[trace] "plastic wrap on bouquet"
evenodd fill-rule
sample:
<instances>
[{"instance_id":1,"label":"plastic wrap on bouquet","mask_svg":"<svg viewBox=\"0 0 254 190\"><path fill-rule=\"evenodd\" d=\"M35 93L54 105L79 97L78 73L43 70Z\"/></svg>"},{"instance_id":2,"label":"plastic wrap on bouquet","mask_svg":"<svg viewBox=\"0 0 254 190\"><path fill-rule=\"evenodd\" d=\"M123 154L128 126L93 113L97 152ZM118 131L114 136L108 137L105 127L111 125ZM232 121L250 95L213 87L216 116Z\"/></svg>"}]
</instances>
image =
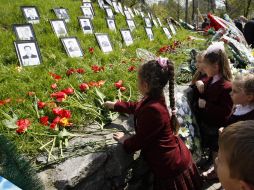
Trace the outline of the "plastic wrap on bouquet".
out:
<instances>
[{"instance_id":1,"label":"plastic wrap on bouquet","mask_svg":"<svg viewBox=\"0 0 254 190\"><path fill-rule=\"evenodd\" d=\"M157 58L157 56L150 52L144 49L140 48L138 48L137 50L136 48L136 53L137 57L141 59L143 63L144 62L147 62L151 60L156 60Z\"/></svg>"},{"instance_id":2,"label":"plastic wrap on bouquet","mask_svg":"<svg viewBox=\"0 0 254 190\"><path fill-rule=\"evenodd\" d=\"M21 189L6 179L0 176L0 189L3 190L21 190Z\"/></svg>"},{"instance_id":3,"label":"plastic wrap on bouquet","mask_svg":"<svg viewBox=\"0 0 254 190\"><path fill-rule=\"evenodd\" d=\"M188 104L185 92L186 88L186 87L183 88L179 86L178 85L175 89L175 96L177 112L177 117L181 127L180 126L179 132L178 134L185 143L192 153L194 157L194 160L199 158L201 156L201 152L199 136L199 132L198 127L194 124L191 110Z\"/></svg>"}]
</instances>

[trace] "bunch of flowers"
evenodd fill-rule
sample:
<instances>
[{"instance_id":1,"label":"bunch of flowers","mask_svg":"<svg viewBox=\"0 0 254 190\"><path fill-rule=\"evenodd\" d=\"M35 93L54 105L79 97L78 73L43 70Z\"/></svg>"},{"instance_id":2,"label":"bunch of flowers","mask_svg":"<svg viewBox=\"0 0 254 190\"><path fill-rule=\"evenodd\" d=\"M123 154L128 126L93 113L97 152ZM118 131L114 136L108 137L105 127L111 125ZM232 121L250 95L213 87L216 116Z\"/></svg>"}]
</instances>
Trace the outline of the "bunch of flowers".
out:
<instances>
[{"instance_id":1,"label":"bunch of flowers","mask_svg":"<svg viewBox=\"0 0 254 190\"><path fill-rule=\"evenodd\" d=\"M76 73L80 74L84 74L86 72L85 69L81 68L75 69L76 68L71 68L67 70L66 75L69 76Z\"/></svg>"},{"instance_id":2,"label":"bunch of flowers","mask_svg":"<svg viewBox=\"0 0 254 190\"><path fill-rule=\"evenodd\" d=\"M175 52L176 48L179 48L181 44L181 42L177 40L176 40L170 45L166 45L164 46L159 49L159 53L170 53Z\"/></svg>"},{"instance_id":3,"label":"bunch of flowers","mask_svg":"<svg viewBox=\"0 0 254 190\"><path fill-rule=\"evenodd\" d=\"M125 91L126 89L127 88L123 86L123 82L124 81L120 80L116 82L115 81L114 86L121 91Z\"/></svg>"},{"instance_id":4,"label":"bunch of flowers","mask_svg":"<svg viewBox=\"0 0 254 190\"><path fill-rule=\"evenodd\" d=\"M104 66L92 65L91 68L94 72L94 73L98 73L98 72L106 70L105 69L105 67Z\"/></svg>"}]
</instances>

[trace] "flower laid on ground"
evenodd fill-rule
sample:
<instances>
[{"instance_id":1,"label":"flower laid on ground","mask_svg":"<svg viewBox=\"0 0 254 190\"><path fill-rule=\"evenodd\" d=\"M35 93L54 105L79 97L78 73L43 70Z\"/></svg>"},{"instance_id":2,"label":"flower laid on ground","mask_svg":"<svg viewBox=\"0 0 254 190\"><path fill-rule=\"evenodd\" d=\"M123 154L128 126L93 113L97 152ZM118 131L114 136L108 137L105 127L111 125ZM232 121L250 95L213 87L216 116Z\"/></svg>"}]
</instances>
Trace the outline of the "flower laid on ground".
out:
<instances>
[{"instance_id":1,"label":"flower laid on ground","mask_svg":"<svg viewBox=\"0 0 254 190\"><path fill-rule=\"evenodd\" d=\"M170 45L166 45L160 48L158 52L161 53L170 53L175 51L177 47L178 48L179 48L181 43L182 42L175 40L177 41L175 41Z\"/></svg>"},{"instance_id":2,"label":"flower laid on ground","mask_svg":"<svg viewBox=\"0 0 254 190\"><path fill-rule=\"evenodd\" d=\"M101 87L103 85L105 85L103 84L107 81L103 80L102 80L95 82L93 81L89 82L88 85L90 87Z\"/></svg>"},{"instance_id":3,"label":"flower laid on ground","mask_svg":"<svg viewBox=\"0 0 254 190\"><path fill-rule=\"evenodd\" d=\"M29 95L27 96L34 96L35 94L35 92L31 91L30 90L27 94Z\"/></svg>"},{"instance_id":4,"label":"flower laid on ground","mask_svg":"<svg viewBox=\"0 0 254 190\"><path fill-rule=\"evenodd\" d=\"M39 101L37 103L39 109L45 108L43 107L47 104L45 102Z\"/></svg>"},{"instance_id":5,"label":"flower laid on ground","mask_svg":"<svg viewBox=\"0 0 254 190\"><path fill-rule=\"evenodd\" d=\"M95 73L102 71L106 70L105 69L104 66L92 65L91 68Z\"/></svg>"},{"instance_id":6,"label":"flower laid on ground","mask_svg":"<svg viewBox=\"0 0 254 190\"><path fill-rule=\"evenodd\" d=\"M16 131L18 134L21 134L26 132L31 123L28 119L21 119L17 120L16 124L18 127Z\"/></svg>"},{"instance_id":7,"label":"flower laid on ground","mask_svg":"<svg viewBox=\"0 0 254 190\"><path fill-rule=\"evenodd\" d=\"M123 87L123 86L119 88L121 92L122 91L125 91L126 89L126 87Z\"/></svg>"},{"instance_id":8,"label":"flower laid on ground","mask_svg":"<svg viewBox=\"0 0 254 190\"><path fill-rule=\"evenodd\" d=\"M68 95L73 94L74 93L74 89L70 87L67 88L60 91L63 92Z\"/></svg>"},{"instance_id":9,"label":"flower laid on ground","mask_svg":"<svg viewBox=\"0 0 254 190\"><path fill-rule=\"evenodd\" d=\"M66 75L69 76L75 73L84 74L85 73L85 69L81 68L76 69L72 68L71 68L67 70Z\"/></svg>"},{"instance_id":10,"label":"flower laid on ground","mask_svg":"<svg viewBox=\"0 0 254 190\"><path fill-rule=\"evenodd\" d=\"M48 126L49 124L49 117L47 116L44 116L40 117L40 123L45 126Z\"/></svg>"},{"instance_id":11,"label":"flower laid on ground","mask_svg":"<svg viewBox=\"0 0 254 190\"><path fill-rule=\"evenodd\" d=\"M51 94L51 98L55 98L57 102L61 102L65 100L67 98L67 94L63 92L56 92Z\"/></svg>"},{"instance_id":12,"label":"flower laid on ground","mask_svg":"<svg viewBox=\"0 0 254 190\"><path fill-rule=\"evenodd\" d=\"M134 66L130 66L128 69L129 72L137 70L136 69L136 67Z\"/></svg>"},{"instance_id":13,"label":"flower laid on ground","mask_svg":"<svg viewBox=\"0 0 254 190\"><path fill-rule=\"evenodd\" d=\"M57 84L55 83L51 85L52 90L53 89L56 89L57 88Z\"/></svg>"},{"instance_id":14,"label":"flower laid on ground","mask_svg":"<svg viewBox=\"0 0 254 190\"><path fill-rule=\"evenodd\" d=\"M93 47L89 47L89 53L92 54L94 53L94 48Z\"/></svg>"},{"instance_id":15,"label":"flower laid on ground","mask_svg":"<svg viewBox=\"0 0 254 190\"><path fill-rule=\"evenodd\" d=\"M124 81L120 80L114 83L114 84L117 89L119 89L121 86L122 88L123 82Z\"/></svg>"},{"instance_id":16,"label":"flower laid on ground","mask_svg":"<svg viewBox=\"0 0 254 190\"><path fill-rule=\"evenodd\" d=\"M51 72L48 73L53 77L54 81L55 79L56 81L61 79L62 77L61 76Z\"/></svg>"},{"instance_id":17,"label":"flower laid on ground","mask_svg":"<svg viewBox=\"0 0 254 190\"><path fill-rule=\"evenodd\" d=\"M9 97L8 99L0 100L0 106L5 105L7 103L11 102L11 99Z\"/></svg>"},{"instance_id":18,"label":"flower laid on ground","mask_svg":"<svg viewBox=\"0 0 254 190\"><path fill-rule=\"evenodd\" d=\"M87 83L83 83L79 85L80 90L83 92L88 90L89 89L89 85Z\"/></svg>"}]
</instances>

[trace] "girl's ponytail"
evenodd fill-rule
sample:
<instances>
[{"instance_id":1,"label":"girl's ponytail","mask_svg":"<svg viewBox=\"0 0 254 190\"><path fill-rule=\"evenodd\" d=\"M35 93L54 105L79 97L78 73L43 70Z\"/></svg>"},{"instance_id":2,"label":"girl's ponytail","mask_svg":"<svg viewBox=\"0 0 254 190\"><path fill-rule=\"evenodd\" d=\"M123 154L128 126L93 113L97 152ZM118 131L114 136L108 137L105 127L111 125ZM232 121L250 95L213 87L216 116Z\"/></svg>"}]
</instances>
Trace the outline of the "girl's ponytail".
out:
<instances>
[{"instance_id":1,"label":"girl's ponytail","mask_svg":"<svg viewBox=\"0 0 254 190\"><path fill-rule=\"evenodd\" d=\"M171 125L175 134L179 134L178 133L180 126L180 125L177 119L176 114L175 100L174 95L174 67L172 62L168 61L169 80L169 95L170 107L172 111L171 121Z\"/></svg>"},{"instance_id":2,"label":"girl's ponytail","mask_svg":"<svg viewBox=\"0 0 254 190\"><path fill-rule=\"evenodd\" d=\"M226 80L231 81L232 79L232 75L228 59L227 55L225 51L220 50L219 53L219 60L220 58L219 62L221 63L221 67L220 69L221 73Z\"/></svg>"}]
</instances>

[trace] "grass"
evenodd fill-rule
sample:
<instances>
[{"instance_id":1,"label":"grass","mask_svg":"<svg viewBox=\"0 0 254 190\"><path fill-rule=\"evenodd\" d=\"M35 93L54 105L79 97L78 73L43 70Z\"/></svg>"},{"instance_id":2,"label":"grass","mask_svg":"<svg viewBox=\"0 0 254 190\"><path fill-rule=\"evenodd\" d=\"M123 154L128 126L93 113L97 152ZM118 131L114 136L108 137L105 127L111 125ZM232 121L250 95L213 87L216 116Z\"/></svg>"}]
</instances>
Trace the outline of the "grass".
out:
<instances>
[{"instance_id":1,"label":"grass","mask_svg":"<svg viewBox=\"0 0 254 190\"><path fill-rule=\"evenodd\" d=\"M114 83L119 80L123 80L126 87L130 86L133 93L131 100L136 100L138 93L136 85L137 72L128 72L128 67L135 65L137 68L141 61L136 59L136 49L141 48L145 49L157 55L160 47L172 44L174 40L182 41L182 46L174 53L165 53L161 55L167 57L175 62L177 67L187 61L189 57L187 49L193 48L204 49L204 42L193 42L186 40L189 35L198 36L183 29L179 29L176 35L169 41L163 32L162 28L153 28L155 39L154 41L148 41L144 28L144 20L140 17L135 17L135 22L137 29L133 32L134 44L128 47L123 46L122 38L119 31L113 32L108 29L105 18L105 12L98 7L97 3L93 4L96 15L93 21L94 29L97 32L108 33L113 46L114 52L107 54L102 53L97 43L94 35L84 35L79 25L77 17L82 15L80 8L81 2L70 0L34 0L31 4L31 0L22 0L18 1L10 0L0 0L0 6L1 10L0 19L0 95L0 100L11 98L11 102L0 107L0 109L6 113L14 113L20 118L28 118L32 123L29 131L37 133L43 133L48 132L48 127L43 126L39 123L34 105L34 98L27 95L28 92L35 92L38 99L45 102L49 102L53 101L49 95L54 92L49 86L55 82L49 74L49 72L55 73L61 76L61 80L57 81L58 89L63 89L71 86L79 93L79 84L83 82L106 80L106 83L100 89L106 96L106 100L112 100L117 99L118 92L114 86ZM25 67L20 69L14 46L15 36L12 30L12 24L26 23L20 9L22 5L32 5L37 6L41 17L40 24L33 25L43 61L41 65L34 67ZM68 8L71 20L67 25L69 36L76 36L80 41L84 54L84 58L69 58L66 53L60 41L54 34L49 22L50 19L55 19L56 17L51 9L55 7L61 7ZM26 154L32 157L38 154L40 145L34 138L32 133L28 132L27 134L19 135L13 130L6 128L1 122L0 127L0 132L16 143L18 151ZM59 104L60 106L71 110L73 126L86 125L96 118L86 111L74 108L67 102ZM93 87L87 93L83 93L84 103L95 105L95 94ZM119 14L115 16L117 28L128 28L125 19L126 18ZM66 71L70 68L84 68L87 72L82 75L75 74L70 76L66 76ZM91 65L105 66L105 71L96 73L91 70ZM45 136L37 136L36 138L45 143L52 138ZM125 100L129 95L129 88L122 94L125 95ZM94 54L89 53L89 47L94 47ZM0 121L5 118L0 114Z\"/></svg>"}]
</instances>

